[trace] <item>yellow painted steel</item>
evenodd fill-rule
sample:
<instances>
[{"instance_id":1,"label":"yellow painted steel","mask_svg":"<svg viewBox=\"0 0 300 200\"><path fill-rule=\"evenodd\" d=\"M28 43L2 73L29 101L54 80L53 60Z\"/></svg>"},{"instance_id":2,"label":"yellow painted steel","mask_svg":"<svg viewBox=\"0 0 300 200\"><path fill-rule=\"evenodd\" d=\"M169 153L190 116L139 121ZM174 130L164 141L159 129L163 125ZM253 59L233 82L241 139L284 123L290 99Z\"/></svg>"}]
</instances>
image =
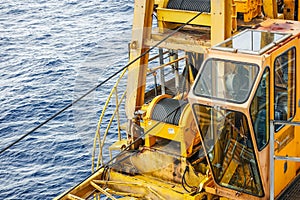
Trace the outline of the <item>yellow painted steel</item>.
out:
<instances>
[{"instance_id":1,"label":"yellow painted steel","mask_svg":"<svg viewBox=\"0 0 300 200\"><path fill-rule=\"evenodd\" d=\"M98 159L96 168L98 168L101 162L103 164L102 154L103 150L102 149L105 142L105 140L104 138L102 142L100 136L100 130L102 121L109 104L114 93L115 93L116 97L117 98L118 98L117 95L117 88L121 80L124 76L127 71L127 69L124 69L120 76L114 85L114 86L109 95L105 103L98 121L97 126L93 144L92 159L92 171L93 173L95 169L94 165L95 161L95 157L97 145L97 141L98 141L99 151ZM125 96L126 92L125 91L118 103L116 103L116 108L114 113L117 113L120 105L121 104L123 99ZM121 136L119 131L118 136L119 140L121 140ZM118 118L118 125L120 125L119 120ZM113 116L111 120L110 120L111 122L114 116ZM107 131L108 129L110 127L107 127Z\"/></svg>"},{"instance_id":2,"label":"yellow painted steel","mask_svg":"<svg viewBox=\"0 0 300 200\"><path fill-rule=\"evenodd\" d=\"M170 66L174 64L179 62L180 61L184 59L187 59L187 56L183 56L183 57L176 59L162 65L152 68L148 68L147 72L148 71L149 72L153 72L163 68L167 66Z\"/></svg>"},{"instance_id":3,"label":"yellow painted steel","mask_svg":"<svg viewBox=\"0 0 300 200\"><path fill-rule=\"evenodd\" d=\"M155 5L158 5L158 7L163 8L167 7L168 1L164 0L155 0Z\"/></svg>"},{"instance_id":4,"label":"yellow painted steel","mask_svg":"<svg viewBox=\"0 0 300 200\"><path fill-rule=\"evenodd\" d=\"M226 0L222 1L212 0L211 3L211 13L206 13L204 12L198 17L189 24L193 25L210 26L211 28L211 44L214 45L231 36L232 33L236 31L237 27L236 11L235 4L230 0ZM198 13L194 11L182 10L169 9L162 7L158 7L157 10L158 23L160 32L164 32L168 29L173 29L177 27L179 23L184 23L190 19ZM165 6L166 4L161 3L160 6L162 5Z\"/></svg>"},{"instance_id":5,"label":"yellow painted steel","mask_svg":"<svg viewBox=\"0 0 300 200\"><path fill-rule=\"evenodd\" d=\"M109 180L102 180L101 177L104 172L103 168L94 174L88 179L70 191L66 195L64 194L54 199L59 199L63 200L70 199L85 199L94 194L96 195L103 194L112 199L116 198L112 195L117 195L130 197L140 199L165 199L180 200L184 199L189 200L198 200L202 198L206 193L196 194L187 194L178 183L171 184L168 182L162 182L157 180L150 176L145 175L128 176L128 175L113 171L110 171ZM108 186L111 189L107 189L100 187L104 185Z\"/></svg>"},{"instance_id":6,"label":"yellow painted steel","mask_svg":"<svg viewBox=\"0 0 300 200\"><path fill-rule=\"evenodd\" d=\"M261 15L262 1L263 0L234 0L235 6L236 4L236 9L238 13L242 13L243 14L243 18L244 22L249 22L254 18L260 15Z\"/></svg>"},{"instance_id":7,"label":"yellow painted steel","mask_svg":"<svg viewBox=\"0 0 300 200\"><path fill-rule=\"evenodd\" d=\"M232 16L236 19L236 13L234 13L236 10L232 8L233 3L232 0L225 0L221 1L217 0L212 0L211 3L211 44L212 46L217 44L230 37L232 34L236 29L236 27L232 27L232 25L236 25L236 23L232 23Z\"/></svg>"},{"instance_id":8,"label":"yellow painted steel","mask_svg":"<svg viewBox=\"0 0 300 200\"><path fill-rule=\"evenodd\" d=\"M270 68L271 75L270 82L270 93L272 94L265 97L271 101L269 107L271 120L275 120L274 119L276 106L275 105L276 100L275 95L275 89L274 82L276 58L291 49L296 47L296 55L293 57L289 54L288 60L285 61L283 65L292 65L295 61L295 57L299 56L299 54L300 42L299 37L300 23L294 22L287 22L283 20L271 20L271 21L261 25L261 30L275 30L276 27L281 31L289 32L297 36L295 36L290 38L279 44L265 54L258 57L253 56L256 60L255 62L263 63L262 72L265 66L266 67ZM291 182L296 176L300 168L299 163L292 161L275 161L275 169L268 168L268 159L269 151L268 146L262 151L257 151L256 155L258 159L259 166L261 173L266 194L266 196L260 199L268 199L269 181L269 170L275 170L275 196L278 196ZM275 134L275 156L299 156L298 148L300 143L299 127L289 126L287 125ZM212 57L229 59L250 62L254 61L249 60L250 55L231 52L217 52L213 51ZM297 102L296 100L300 95L298 92L291 103L287 103L288 107L294 108L299 110L299 107L294 107ZM203 104L218 105L217 103L212 102L209 100L204 101L202 97L197 100ZM234 172L238 163L233 163L227 170ZM231 106L227 104L226 109L240 109L244 106ZM295 116L291 120L299 121L299 114L296 110ZM287 80L295 81L290 71ZM270 40L269 43L271 43L275 40L269 37L264 39L264 41ZM228 182L228 177L223 177L222 181ZM292 89L288 89L288 96L291 96ZM296 60L295 66L299 66L300 62ZM296 77L300 75L297 70L292 73L297 73ZM286 87L293 87L290 83ZM239 197L239 199L246 199L243 197ZM256 91L255 87L252 91ZM292 116L288 114L288 118ZM266 120L270 120L268 116ZM259 62L260 58L262 62ZM268 130L267 126L266 130Z\"/></svg>"},{"instance_id":9,"label":"yellow painted steel","mask_svg":"<svg viewBox=\"0 0 300 200\"><path fill-rule=\"evenodd\" d=\"M68 199L73 200L84 200L84 199L77 196L76 195L68 194Z\"/></svg>"},{"instance_id":10,"label":"yellow painted steel","mask_svg":"<svg viewBox=\"0 0 300 200\"><path fill-rule=\"evenodd\" d=\"M89 183L92 181L101 177L103 170L103 169L96 172L92 175L77 186L68 191L67 191L64 193L53 199L58 200L67 200L72 198L73 197L78 199L79 198L86 199L90 196L92 195L93 197L93 191L95 191L95 188Z\"/></svg>"},{"instance_id":11,"label":"yellow painted steel","mask_svg":"<svg viewBox=\"0 0 300 200\"><path fill-rule=\"evenodd\" d=\"M299 156L299 147L300 141L299 132L296 132L297 128L293 126L286 125L275 133L275 156ZM285 161L275 160L275 167L274 171L275 177L275 196L281 193L286 187L296 176L297 172L300 168L298 163L289 161ZM298 49L297 53L294 57L299 56L300 42L299 38L297 36L296 38L283 45L281 48L279 48L270 55L272 59L269 64L273 68L271 71L275 71L276 62L275 61L276 58L293 47ZM271 104L270 108L271 112L271 119L275 120L274 119L275 107L275 102L276 98L274 93L271 99ZM300 62L297 58L296 61L295 66L300 66ZM275 73L270 82L275 82L274 78L276 75ZM296 105L290 105L288 102L287 107L293 107ZM291 57L288 63L290 66L292 63ZM299 73L297 69L294 73L298 73L297 76L299 76ZM275 85L271 90L275 91ZM296 101L294 98L293 102L296 103ZM286 87L291 88L291 85ZM300 94L298 92L297 96ZM293 116L288 116L289 118Z\"/></svg>"},{"instance_id":12,"label":"yellow painted steel","mask_svg":"<svg viewBox=\"0 0 300 200\"><path fill-rule=\"evenodd\" d=\"M138 57L148 50L150 48L145 45L145 39L150 38L152 23L152 14L154 6L154 0L136 0L134 6L134 15L132 29L132 41L130 45L130 61L131 61ZM132 120L134 117L134 113L136 110L141 108L144 103L145 84L146 80L146 75L148 66L148 59L149 55L148 54L139 59L128 68L128 78L126 104L126 114L129 120Z\"/></svg>"},{"instance_id":13,"label":"yellow painted steel","mask_svg":"<svg viewBox=\"0 0 300 200\"><path fill-rule=\"evenodd\" d=\"M176 23L184 23L195 16L198 12L193 11L179 10L175 10L157 7L157 15L160 32L164 32L165 30L163 29L170 29L171 24L169 24L169 22ZM190 24L195 25L211 26L211 21L210 14L208 13L202 13L202 14L190 23ZM175 26L172 27L176 27L176 24Z\"/></svg>"},{"instance_id":14,"label":"yellow painted steel","mask_svg":"<svg viewBox=\"0 0 300 200\"><path fill-rule=\"evenodd\" d=\"M266 17L274 19L278 17L277 5L277 1L275 0L263 0L263 9L264 13L266 16Z\"/></svg>"},{"instance_id":15,"label":"yellow painted steel","mask_svg":"<svg viewBox=\"0 0 300 200\"><path fill-rule=\"evenodd\" d=\"M209 31L206 31L206 32L190 34L183 33L179 32L175 34L171 37L159 45L162 48L178 50L184 49L188 52L192 52L204 54L206 48L211 47ZM161 33L156 29L153 30L153 31L150 39L146 40L146 44L150 46L152 46L156 44L163 39L169 34L173 31L172 30L166 31L168 32Z\"/></svg>"},{"instance_id":16,"label":"yellow painted steel","mask_svg":"<svg viewBox=\"0 0 300 200\"><path fill-rule=\"evenodd\" d=\"M109 147L110 159L112 159L112 151L115 150L119 150L119 151L124 149L126 148L128 144L127 139L121 139L115 142L111 145ZM101 157L100 159L102 159Z\"/></svg>"},{"instance_id":17,"label":"yellow painted steel","mask_svg":"<svg viewBox=\"0 0 300 200\"><path fill-rule=\"evenodd\" d=\"M151 114L158 101L165 98L169 98L169 95L161 95L152 100L151 104L147 108L146 116L143 118L143 122L141 124L147 134L145 137L145 147L151 147L155 144L157 139L162 138L166 139L170 141L174 141L179 143L179 152L171 152L177 154L184 157L188 157L192 154L192 150L194 145L199 144L200 140L199 132L198 132L195 124L190 106L188 104L183 110L178 125L170 124L162 122L159 122L155 120L151 119Z\"/></svg>"},{"instance_id":18,"label":"yellow painted steel","mask_svg":"<svg viewBox=\"0 0 300 200\"><path fill-rule=\"evenodd\" d=\"M284 19L293 20L294 20L295 16L295 12L297 9L295 6L295 0L284 0L283 10Z\"/></svg>"}]
</instances>

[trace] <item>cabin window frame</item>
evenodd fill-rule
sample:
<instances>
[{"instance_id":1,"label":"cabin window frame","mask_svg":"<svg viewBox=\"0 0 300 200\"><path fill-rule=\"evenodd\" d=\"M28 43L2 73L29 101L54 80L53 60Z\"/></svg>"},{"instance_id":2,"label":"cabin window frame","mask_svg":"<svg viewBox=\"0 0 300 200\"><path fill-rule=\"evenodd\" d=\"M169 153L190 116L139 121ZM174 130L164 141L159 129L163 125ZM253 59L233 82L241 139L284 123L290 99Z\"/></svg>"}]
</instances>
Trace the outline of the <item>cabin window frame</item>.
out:
<instances>
[{"instance_id":1,"label":"cabin window frame","mask_svg":"<svg viewBox=\"0 0 300 200\"><path fill-rule=\"evenodd\" d=\"M200 74L195 82L195 85L193 89L193 94L199 97L203 97L208 98L215 100L219 100L233 103L242 104L248 101L250 95L252 91L260 70L258 65L255 63L245 62L233 60L216 58L208 58L203 64L199 73ZM202 94L199 92L197 92L198 88L201 83L200 83L203 72L208 66L206 65L208 62L212 62L213 61L221 61L225 63L233 63L237 65L240 64L248 66L252 66L250 67L256 70L255 74L256 73L253 77L251 85L248 86L248 92L244 99L243 99L240 101L232 99L225 98L221 98L217 96L212 95Z\"/></svg>"},{"instance_id":2,"label":"cabin window frame","mask_svg":"<svg viewBox=\"0 0 300 200\"><path fill-rule=\"evenodd\" d=\"M231 112L235 114L239 114L241 118L247 121L241 121L241 126L246 126L249 132L247 137L243 137L246 139L248 138L250 140L244 141L241 137L237 136L241 139L239 142L245 142L244 145L245 146L252 150L252 154L254 162L251 169L255 171L254 175L258 175L257 176L254 181L258 181L256 184L260 186L259 190L261 193L250 192L241 187L236 186L224 183L222 181L223 178L218 178L219 174L214 169L217 167L214 165L219 165L220 163L213 164L215 157L212 149L218 148L219 145L214 144L213 146L210 146L210 140L206 134L217 134L210 132L206 132L211 129L208 127L203 126L203 119L205 124L207 121L202 117L197 115L198 112L201 112L201 109L215 109L215 107L213 106L206 105L199 103L194 103L192 106L193 111L200 134L206 154L207 159L215 181L220 187L224 187L230 189L259 197L265 197L264 185L263 187L262 176L258 164L258 160L256 155L256 151L254 147L254 140L251 136L250 124L248 123L250 122L246 114L240 111L228 109L220 107L216 109L220 109L220 111ZM220 175L225 178L227 171L223 171L224 173ZM209 126L214 126L211 121ZM203 114L207 116L204 111ZM218 135L218 142L220 135ZM228 147L228 142L227 143L226 148ZM241 159L244 156L240 156ZM224 154L225 156L228 154ZM212 121L215 122L217 121ZM230 138L233 139L235 138ZM229 141L225 140L224 141ZM245 151L247 150L242 150Z\"/></svg>"},{"instance_id":3,"label":"cabin window frame","mask_svg":"<svg viewBox=\"0 0 300 200\"><path fill-rule=\"evenodd\" d=\"M250 111L249 111L251 119L253 126L254 133L256 144L257 145L258 151L262 151L269 143L270 137L270 132L269 128L270 126L270 95L271 87L270 89L271 83L270 79L271 75L271 71L268 65L264 70L264 71L261 78L259 82L259 85L255 93L254 97L251 102L250 107ZM266 90L267 94L265 96L266 103L264 108L259 110L256 114L256 115L259 115L259 112L263 111L263 109L264 109L266 113L265 116L265 135L266 141L264 145L260 146L259 145L259 140L258 138L260 133L259 133L257 129L258 129L259 122L254 121L253 117L253 113L252 107L254 99L258 94L260 87L260 86L263 82L265 74L266 75L268 75L268 81L264 84L268 84L267 87L268 87ZM259 116L255 116L257 121L257 117Z\"/></svg>"},{"instance_id":4,"label":"cabin window frame","mask_svg":"<svg viewBox=\"0 0 300 200\"><path fill-rule=\"evenodd\" d=\"M286 109L286 118L284 119L279 119L279 120L292 121L292 120L295 116L296 112L296 83L296 73L297 53L296 48L297 47L293 46L292 47L288 49L276 56L276 57L273 64L274 68L273 74L274 72L274 97L273 101L274 107L273 105L274 112L273 116L274 120L277 120L276 118L276 114L278 104L278 98L277 93L281 91L279 90L284 90L285 87L283 87L277 86L280 84L275 82L278 80L276 79L278 76L276 78L277 71L279 68L283 69L284 64L276 61L290 52L291 52L293 57L294 61L292 64L292 69L290 69L288 65L287 70L288 70L287 75L288 76L289 76L290 70L294 73L293 74L291 78L293 86L294 87L290 87L293 93L289 94L289 81L290 80L285 81L287 82L286 90L287 94ZM275 132L277 132L281 130L285 125L275 125ZM276 63L277 64L281 64L280 67L276 67ZM288 117L288 112L291 116ZM278 88L277 92L276 88Z\"/></svg>"}]
</instances>

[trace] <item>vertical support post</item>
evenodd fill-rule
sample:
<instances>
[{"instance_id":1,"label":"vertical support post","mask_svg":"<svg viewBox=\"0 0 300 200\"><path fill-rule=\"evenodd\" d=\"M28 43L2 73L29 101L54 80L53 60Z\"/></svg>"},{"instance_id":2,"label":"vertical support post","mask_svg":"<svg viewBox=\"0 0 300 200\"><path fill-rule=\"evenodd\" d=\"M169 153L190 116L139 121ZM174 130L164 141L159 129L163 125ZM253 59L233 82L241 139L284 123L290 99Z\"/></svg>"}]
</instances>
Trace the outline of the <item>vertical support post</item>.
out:
<instances>
[{"instance_id":1,"label":"vertical support post","mask_svg":"<svg viewBox=\"0 0 300 200\"><path fill-rule=\"evenodd\" d=\"M145 39L150 38L151 33L152 29L152 16L154 5L154 0L135 0L134 9L134 14L132 32L132 40L130 46L130 61L134 60L145 52L150 48L144 44ZM134 112L140 108L144 103L145 86L146 82L146 78L148 63L148 55L145 55L130 66L129 65L128 72L127 92L126 103L126 113L129 120L134 119Z\"/></svg>"},{"instance_id":2,"label":"vertical support post","mask_svg":"<svg viewBox=\"0 0 300 200\"><path fill-rule=\"evenodd\" d=\"M115 90L116 102L116 110L117 108L116 112L117 116L118 132L118 140L121 141L121 134L120 121L119 108L120 104L119 106L118 91L116 86Z\"/></svg>"},{"instance_id":3,"label":"vertical support post","mask_svg":"<svg viewBox=\"0 0 300 200\"><path fill-rule=\"evenodd\" d=\"M269 176L270 184L270 200L273 200L274 198L274 179L275 181L274 174L274 130L275 130L274 126L274 122L272 119L270 122L270 154L269 152L270 167L269 172L270 172Z\"/></svg>"},{"instance_id":4,"label":"vertical support post","mask_svg":"<svg viewBox=\"0 0 300 200\"><path fill-rule=\"evenodd\" d=\"M130 62L138 58L139 59L132 64L128 68L127 88L126 89L127 93L125 105L125 109L128 120L127 129L127 138L129 138L129 142L135 141L138 137L135 130L134 125L139 123L138 119L135 119L135 111L141 108L144 103L146 83L146 78L148 66L148 62L149 54L139 58L143 54L148 51L149 47L145 45L145 40L150 38L152 29L152 17L154 6L154 0L135 0L134 7L134 13L132 29L132 38L130 46ZM137 148L139 144L137 141L131 148Z\"/></svg>"},{"instance_id":5,"label":"vertical support post","mask_svg":"<svg viewBox=\"0 0 300 200\"><path fill-rule=\"evenodd\" d=\"M175 80L175 85L176 95L179 94L179 81L180 83L179 76L179 70L178 72L179 67L178 62L176 62L172 64L173 70L174 68ZM170 62L174 61L174 60L178 59L178 51L174 50L171 50L170 53Z\"/></svg>"},{"instance_id":6,"label":"vertical support post","mask_svg":"<svg viewBox=\"0 0 300 200\"><path fill-rule=\"evenodd\" d=\"M232 20L231 16L232 10L232 0L211 0L211 46L215 45L230 37L231 36L232 26Z\"/></svg>"},{"instance_id":7,"label":"vertical support post","mask_svg":"<svg viewBox=\"0 0 300 200\"><path fill-rule=\"evenodd\" d=\"M161 68L160 71L160 78L161 90L161 94L165 94L165 79L164 68ZM160 65L163 65L164 63L163 53L163 49L161 48L159 48L159 59Z\"/></svg>"},{"instance_id":8,"label":"vertical support post","mask_svg":"<svg viewBox=\"0 0 300 200\"><path fill-rule=\"evenodd\" d=\"M157 83L157 72L155 71L151 74L153 74L154 82L155 88L154 86L155 96L159 95L158 94L158 90Z\"/></svg>"},{"instance_id":9,"label":"vertical support post","mask_svg":"<svg viewBox=\"0 0 300 200\"><path fill-rule=\"evenodd\" d=\"M277 1L275 0L263 0L263 11L266 17L274 19L278 18L277 3Z\"/></svg>"}]
</instances>

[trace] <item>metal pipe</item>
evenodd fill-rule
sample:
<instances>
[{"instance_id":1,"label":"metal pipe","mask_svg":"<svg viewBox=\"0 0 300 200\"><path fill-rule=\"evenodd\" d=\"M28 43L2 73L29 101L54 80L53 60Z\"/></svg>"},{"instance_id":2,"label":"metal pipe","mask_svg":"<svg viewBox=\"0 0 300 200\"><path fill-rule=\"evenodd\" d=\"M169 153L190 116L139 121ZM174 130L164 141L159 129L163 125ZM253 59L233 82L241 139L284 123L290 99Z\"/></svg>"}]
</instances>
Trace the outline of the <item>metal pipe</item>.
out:
<instances>
[{"instance_id":1,"label":"metal pipe","mask_svg":"<svg viewBox=\"0 0 300 200\"><path fill-rule=\"evenodd\" d=\"M179 83L180 85L179 81L180 83L179 72L179 66L178 62L175 62L173 66L174 66L175 74L175 83L176 93L179 94ZM174 60L178 60L178 51L174 51L173 58ZM186 57L187 59L187 56L183 56Z\"/></svg>"},{"instance_id":2,"label":"metal pipe","mask_svg":"<svg viewBox=\"0 0 300 200\"><path fill-rule=\"evenodd\" d=\"M155 92L155 96L159 95L158 94L157 80L157 73L155 72L153 72L154 81L155 87L154 88Z\"/></svg>"},{"instance_id":3,"label":"metal pipe","mask_svg":"<svg viewBox=\"0 0 300 200\"><path fill-rule=\"evenodd\" d=\"M300 122L293 122L278 120L274 121L274 124L277 125L289 125L296 126L300 126Z\"/></svg>"},{"instance_id":4,"label":"metal pipe","mask_svg":"<svg viewBox=\"0 0 300 200\"><path fill-rule=\"evenodd\" d=\"M270 188L269 194L270 192L270 200L273 200L274 198L274 122L272 119L270 122L270 151L269 155L270 165L269 174L270 186L269 190Z\"/></svg>"},{"instance_id":5,"label":"metal pipe","mask_svg":"<svg viewBox=\"0 0 300 200\"><path fill-rule=\"evenodd\" d=\"M117 109L117 114L116 112L117 117L118 131L118 140L121 141L121 133L120 122L120 118L119 109ZM118 108L119 106L118 91L117 87L116 86L115 90L116 104Z\"/></svg>"},{"instance_id":6,"label":"metal pipe","mask_svg":"<svg viewBox=\"0 0 300 200\"><path fill-rule=\"evenodd\" d=\"M100 131L101 124L107 108L108 108L108 105L113 95L115 88L117 88L118 85L122 78L125 74L127 72L127 68L125 68L118 79L113 88L110 92L110 93L107 99L103 108L100 116L98 121L97 128L94 139L92 155L92 172L94 172L94 162L96 151L97 140L98 142L99 140L99 152L102 154L101 146ZM102 162L101 164L103 164ZM101 159L102 161L102 158Z\"/></svg>"},{"instance_id":7,"label":"metal pipe","mask_svg":"<svg viewBox=\"0 0 300 200\"><path fill-rule=\"evenodd\" d=\"M277 160L282 160L289 161L300 162L300 157L296 157L286 156L275 156L274 159Z\"/></svg>"},{"instance_id":8,"label":"metal pipe","mask_svg":"<svg viewBox=\"0 0 300 200\"><path fill-rule=\"evenodd\" d=\"M163 48L162 50L160 47L159 52L161 49L161 53L160 51L159 54L152 57L148 59L148 62L152 61L158 58L159 56L159 58L164 55L170 52L168 51L163 52Z\"/></svg>"},{"instance_id":9,"label":"metal pipe","mask_svg":"<svg viewBox=\"0 0 300 200\"><path fill-rule=\"evenodd\" d=\"M173 65L175 63L176 64L177 63L178 65L178 61L185 59L187 59L187 56L183 56L183 57L178 58L169 62L164 64L157 67L151 68L148 69L148 72L152 72L165 67L171 65Z\"/></svg>"},{"instance_id":10,"label":"metal pipe","mask_svg":"<svg viewBox=\"0 0 300 200\"><path fill-rule=\"evenodd\" d=\"M164 69L160 69L160 78L161 90L161 94L165 94L166 93L165 90L165 78ZM162 48L159 48L159 61L160 65L163 65L164 64L164 60L163 55L164 55L163 50Z\"/></svg>"},{"instance_id":11,"label":"metal pipe","mask_svg":"<svg viewBox=\"0 0 300 200\"><path fill-rule=\"evenodd\" d=\"M104 134L103 137L102 141L100 145L100 151L98 157L96 169L98 169L100 165L100 160L102 165L103 163L102 157L103 158L102 152L103 154L103 149L106 139L108 133L112 123L115 116L118 111L119 107L123 100L126 94L126 90L121 97L119 102L121 102L117 105L116 106L115 111L114 111L112 116L111 117L109 123L108 123Z\"/></svg>"}]
</instances>

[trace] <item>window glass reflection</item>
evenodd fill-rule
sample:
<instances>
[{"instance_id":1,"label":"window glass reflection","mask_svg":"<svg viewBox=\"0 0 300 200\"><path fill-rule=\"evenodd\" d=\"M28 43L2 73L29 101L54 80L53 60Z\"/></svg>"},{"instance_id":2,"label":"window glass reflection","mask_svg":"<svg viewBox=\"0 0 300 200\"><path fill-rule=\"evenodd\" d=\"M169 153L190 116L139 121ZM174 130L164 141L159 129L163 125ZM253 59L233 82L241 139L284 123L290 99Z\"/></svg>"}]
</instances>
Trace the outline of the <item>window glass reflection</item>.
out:
<instances>
[{"instance_id":1,"label":"window glass reflection","mask_svg":"<svg viewBox=\"0 0 300 200\"><path fill-rule=\"evenodd\" d=\"M269 138L269 69L267 68L264 73L261 80L250 107L251 116L254 128L255 135L257 144L259 150L261 150L267 145Z\"/></svg>"},{"instance_id":2,"label":"window glass reflection","mask_svg":"<svg viewBox=\"0 0 300 200\"><path fill-rule=\"evenodd\" d=\"M263 190L255 156L248 123L246 116L240 112L215 107L211 107L199 104L194 104L193 107L197 121L203 140L203 144L206 150L212 170L216 182L222 186L239 191L240 191L258 196L263 196Z\"/></svg>"},{"instance_id":3,"label":"window glass reflection","mask_svg":"<svg viewBox=\"0 0 300 200\"><path fill-rule=\"evenodd\" d=\"M205 62L203 69L194 89L194 93L199 96L211 97L216 98L223 99L236 102L244 102L247 98L251 90L253 84L258 72L258 68L256 65L248 63L237 62L226 60L210 59Z\"/></svg>"},{"instance_id":4,"label":"window glass reflection","mask_svg":"<svg viewBox=\"0 0 300 200\"><path fill-rule=\"evenodd\" d=\"M289 34L283 33L278 33L265 31L255 30L251 30L249 29L234 36L215 46L214 48L219 49L221 49L231 51L242 52L254 54L260 54L264 52L272 47L277 43L282 40L290 36Z\"/></svg>"}]
</instances>

